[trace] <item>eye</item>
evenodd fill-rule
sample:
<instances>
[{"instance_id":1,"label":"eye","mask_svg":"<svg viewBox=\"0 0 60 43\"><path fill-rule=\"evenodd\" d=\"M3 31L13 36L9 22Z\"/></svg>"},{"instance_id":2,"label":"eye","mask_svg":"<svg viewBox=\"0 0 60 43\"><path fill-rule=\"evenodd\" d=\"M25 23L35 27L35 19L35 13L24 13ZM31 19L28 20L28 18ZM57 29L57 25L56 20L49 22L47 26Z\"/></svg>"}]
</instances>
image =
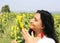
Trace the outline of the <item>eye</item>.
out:
<instances>
[{"instance_id":1,"label":"eye","mask_svg":"<svg viewBox=\"0 0 60 43\"><path fill-rule=\"evenodd\" d=\"M34 19L35 21L39 21L35 18Z\"/></svg>"}]
</instances>

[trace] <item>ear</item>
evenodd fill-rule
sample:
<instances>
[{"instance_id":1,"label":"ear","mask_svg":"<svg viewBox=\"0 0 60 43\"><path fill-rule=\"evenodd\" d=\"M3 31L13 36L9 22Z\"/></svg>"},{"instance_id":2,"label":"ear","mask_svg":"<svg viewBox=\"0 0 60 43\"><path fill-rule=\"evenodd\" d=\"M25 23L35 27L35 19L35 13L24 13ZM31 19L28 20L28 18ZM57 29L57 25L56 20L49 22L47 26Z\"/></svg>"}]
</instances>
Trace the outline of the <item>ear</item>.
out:
<instances>
[{"instance_id":1,"label":"ear","mask_svg":"<svg viewBox=\"0 0 60 43\"><path fill-rule=\"evenodd\" d=\"M42 25L42 29L46 28L44 27L46 26Z\"/></svg>"}]
</instances>

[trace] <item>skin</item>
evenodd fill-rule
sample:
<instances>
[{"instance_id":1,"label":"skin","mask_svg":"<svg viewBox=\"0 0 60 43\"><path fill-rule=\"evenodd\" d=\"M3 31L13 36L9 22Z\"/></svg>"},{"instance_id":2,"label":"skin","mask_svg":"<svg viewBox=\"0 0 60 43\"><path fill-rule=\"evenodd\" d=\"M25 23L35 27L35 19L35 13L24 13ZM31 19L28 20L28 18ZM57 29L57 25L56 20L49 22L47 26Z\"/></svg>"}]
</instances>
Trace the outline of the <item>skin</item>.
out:
<instances>
[{"instance_id":1,"label":"skin","mask_svg":"<svg viewBox=\"0 0 60 43\"><path fill-rule=\"evenodd\" d=\"M32 33L31 31L32 36L30 35L26 29L22 29L21 31L22 35L25 40L26 43L35 43L40 39L41 39L40 31L41 32L43 32L44 26L42 24L41 15L38 13L36 13L34 17L34 19L33 17L30 21L30 28L33 30ZM33 34L33 31L35 32L35 37Z\"/></svg>"},{"instance_id":2,"label":"skin","mask_svg":"<svg viewBox=\"0 0 60 43\"><path fill-rule=\"evenodd\" d=\"M24 38L26 42L27 43L35 43L40 39L41 39L40 31L41 32L43 32L44 26L43 27L41 17L39 13L36 13L34 17L34 18L31 19L30 24L30 28L35 32L35 36L34 37L33 32L31 32L32 36L31 37L26 29L22 29L22 35Z\"/></svg>"},{"instance_id":3,"label":"skin","mask_svg":"<svg viewBox=\"0 0 60 43\"><path fill-rule=\"evenodd\" d=\"M42 24L41 17L39 13L36 13L33 19L31 19L30 23L30 27L34 32L35 30L35 35L37 35L41 32L42 32L44 26Z\"/></svg>"}]
</instances>

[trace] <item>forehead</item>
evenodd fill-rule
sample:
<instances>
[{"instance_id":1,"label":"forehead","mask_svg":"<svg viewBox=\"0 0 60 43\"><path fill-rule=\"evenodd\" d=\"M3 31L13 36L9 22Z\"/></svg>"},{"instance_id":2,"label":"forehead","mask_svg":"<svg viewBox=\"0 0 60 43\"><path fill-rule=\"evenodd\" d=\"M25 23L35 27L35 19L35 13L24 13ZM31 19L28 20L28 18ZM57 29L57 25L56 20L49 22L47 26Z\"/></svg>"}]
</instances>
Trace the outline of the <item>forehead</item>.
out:
<instances>
[{"instance_id":1,"label":"forehead","mask_svg":"<svg viewBox=\"0 0 60 43\"><path fill-rule=\"evenodd\" d=\"M36 13L34 17L37 19L40 19L40 14L38 13Z\"/></svg>"}]
</instances>

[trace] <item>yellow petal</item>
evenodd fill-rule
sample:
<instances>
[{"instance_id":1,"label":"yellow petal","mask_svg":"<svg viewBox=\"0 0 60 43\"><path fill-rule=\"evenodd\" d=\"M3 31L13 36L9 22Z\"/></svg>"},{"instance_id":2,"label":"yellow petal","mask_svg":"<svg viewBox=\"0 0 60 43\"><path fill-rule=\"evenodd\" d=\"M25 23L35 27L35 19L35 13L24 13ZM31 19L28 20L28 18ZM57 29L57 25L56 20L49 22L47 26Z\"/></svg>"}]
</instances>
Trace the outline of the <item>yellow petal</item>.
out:
<instances>
[{"instance_id":1,"label":"yellow petal","mask_svg":"<svg viewBox=\"0 0 60 43\"><path fill-rule=\"evenodd\" d=\"M21 21L20 24L20 28L24 28L24 25Z\"/></svg>"}]
</instances>

